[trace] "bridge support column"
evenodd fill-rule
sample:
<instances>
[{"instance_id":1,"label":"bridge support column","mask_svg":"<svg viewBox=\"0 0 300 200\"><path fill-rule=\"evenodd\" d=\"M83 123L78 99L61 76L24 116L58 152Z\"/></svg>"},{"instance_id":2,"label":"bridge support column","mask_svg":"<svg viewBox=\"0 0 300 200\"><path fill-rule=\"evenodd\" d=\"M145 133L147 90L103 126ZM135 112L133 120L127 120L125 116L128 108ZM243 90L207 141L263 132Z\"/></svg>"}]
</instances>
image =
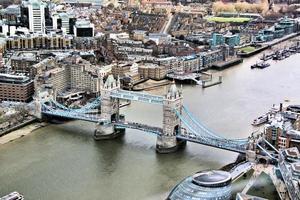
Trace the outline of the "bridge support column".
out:
<instances>
[{"instance_id":1,"label":"bridge support column","mask_svg":"<svg viewBox=\"0 0 300 200\"><path fill-rule=\"evenodd\" d=\"M184 147L186 145L186 141L181 141L176 138L176 136L158 136L157 139L156 147L156 151L159 153L171 153L176 151L180 148Z\"/></svg>"},{"instance_id":2,"label":"bridge support column","mask_svg":"<svg viewBox=\"0 0 300 200\"><path fill-rule=\"evenodd\" d=\"M94 131L94 136L95 140L110 139L112 139L124 134L125 133L125 129L116 129L114 125L114 122L116 122L120 120L124 120L124 116L120 116L119 113L119 99L113 98L111 96L111 92L113 92L119 89L120 88L120 84L119 80L115 80L113 76L111 74L107 79L105 83L101 89L101 121L96 126L95 133Z\"/></svg>"},{"instance_id":3,"label":"bridge support column","mask_svg":"<svg viewBox=\"0 0 300 200\"><path fill-rule=\"evenodd\" d=\"M163 131L162 135L158 136L157 139L156 150L160 153L169 153L174 152L179 149L179 147L185 146L186 142L187 141L182 141L178 139L177 139L176 135L180 133L181 129L181 122L176 113L176 111L180 113L182 112L182 99L181 92L178 91L174 82L169 89L167 94L165 97L163 105Z\"/></svg>"},{"instance_id":4,"label":"bridge support column","mask_svg":"<svg viewBox=\"0 0 300 200\"><path fill-rule=\"evenodd\" d=\"M125 130L123 129L115 129L114 125L110 123L111 124L97 124L94 133L94 139L97 140L113 139L118 137L124 134L125 132Z\"/></svg>"},{"instance_id":5,"label":"bridge support column","mask_svg":"<svg viewBox=\"0 0 300 200\"><path fill-rule=\"evenodd\" d=\"M256 142L255 140L251 140L248 145L248 149L246 151L246 160L251 162L255 162L256 158Z\"/></svg>"}]
</instances>

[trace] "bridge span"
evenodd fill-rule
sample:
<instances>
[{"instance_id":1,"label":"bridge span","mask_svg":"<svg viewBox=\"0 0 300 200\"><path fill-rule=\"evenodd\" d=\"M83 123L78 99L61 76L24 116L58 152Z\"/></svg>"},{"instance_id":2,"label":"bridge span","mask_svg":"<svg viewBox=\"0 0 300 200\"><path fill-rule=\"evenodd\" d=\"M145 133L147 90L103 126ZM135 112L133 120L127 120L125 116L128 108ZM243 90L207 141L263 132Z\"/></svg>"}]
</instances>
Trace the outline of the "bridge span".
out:
<instances>
[{"instance_id":1,"label":"bridge span","mask_svg":"<svg viewBox=\"0 0 300 200\"><path fill-rule=\"evenodd\" d=\"M253 167L251 162L255 161L257 157L268 157L273 161L279 161L273 152L270 153L265 147L270 145L277 155L278 151L260 135L236 139L228 138L216 133L205 126L183 103L182 91L177 89L175 83L171 85L166 95L160 96L137 92L127 91L120 89L120 82L111 76L109 76L101 88L101 95L93 101L82 107L77 109L71 109L57 102L53 90L47 90L38 92L35 97L35 116L41 119L45 116L48 117L59 117L94 122L96 126L94 134L94 138L98 140L105 139L111 139L120 135L127 129L135 129L143 132L152 134L157 137L156 148L159 153L167 153L176 151L179 147L187 142L191 142L234 152L246 155L247 162L234 169L231 173L236 178ZM120 105L120 100L124 100L137 101L162 106L163 110L163 127L157 127L140 123L126 121L124 116L119 113ZM291 179L286 166L283 162L280 162L279 167L288 192L291 197L299 197L294 191L294 186L288 183ZM98 113L92 115L93 112L98 109Z\"/></svg>"},{"instance_id":2,"label":"bridge span","mask_svg":"<svg viewBox=\"0 0 300 200\"><path fill-rule=\"evenodd\" d=\"M40 118L44 116L53 117L61 117L71 119L75 119L97 123L94 135L95 139L107 139L117 137L124 129L134 129L157 135L157 142L156 146L158 152L165 153L175 151L178 147L186 142L186 141L244 154L250 151L254 154L256 147L255 142L248 138L234 139L225 138L225 137L212 131L202 124L201 121L194 116L183 103L182 91L178 90L174 82L170 87L166 95L162 96L148 94L139 92L127 91L120 89L120 84L119 80L114 79L113 76L109 76L101 88L101 97L97 97L94 101L78 109L72 109L60 104L55 100L53 91L47 91L39 92L35 98L35 108L36 116ZM120 100L126 100L135 101L162 106L163 108L163 126L159 127L133 122L129 122L122 118L119 111ZM100 114L91 114L91 110L95 111L97 108Z\"/></svg>"}]
</instances>

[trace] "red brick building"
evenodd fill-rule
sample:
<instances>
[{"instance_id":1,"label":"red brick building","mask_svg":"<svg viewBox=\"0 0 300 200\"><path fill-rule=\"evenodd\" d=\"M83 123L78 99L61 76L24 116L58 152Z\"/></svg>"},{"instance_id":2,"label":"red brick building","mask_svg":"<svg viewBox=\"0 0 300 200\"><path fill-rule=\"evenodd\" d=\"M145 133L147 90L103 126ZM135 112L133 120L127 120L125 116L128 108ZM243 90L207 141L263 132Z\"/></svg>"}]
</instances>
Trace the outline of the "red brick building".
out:
<instances>
[{"instance_id":1,"label":"red brick building","mask_svg":"<svg viewBox=\"0 0 300 200\"><path fill-rule=\"evenodd\" d=\"M32 80L28 77L24 76L7 74L0 74L0 100L6 101L27 102L31 101L34 93L34 84Z\"/></svg>"}]
</instances>

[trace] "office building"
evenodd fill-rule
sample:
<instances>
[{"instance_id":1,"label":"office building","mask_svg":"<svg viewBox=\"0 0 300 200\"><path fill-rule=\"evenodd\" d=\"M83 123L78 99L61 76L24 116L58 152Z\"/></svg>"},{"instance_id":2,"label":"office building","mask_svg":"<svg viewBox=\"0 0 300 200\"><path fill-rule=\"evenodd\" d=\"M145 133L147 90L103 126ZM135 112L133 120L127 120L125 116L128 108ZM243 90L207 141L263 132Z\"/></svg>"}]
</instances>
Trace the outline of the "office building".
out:
<instances>
[{"instance_id":1,"label":"office building","mask_svg":"<svg viewBox=\"0 0 300 200\"><path fill-rule=\"evenodd\" d=\"M31 100L34 93L34 84L32 80L29 77L21 75L17 75L5 74L1 73L0 76L0 99L6 101L27 102Z\"/></svg>"},{"instance_id":2,"label":"office building","mask_svg":"<svg viewBox=\"0 0 300 200\"><path fill-rule=\"evenodd\" d=\"M24 24L24 25L28 27L30 31L34 32L38 32L45 33L46 21L46 14L48 17L48 13L49 11L46 3L40 0L27 0L29 1L24 1L22 2L21 15L22 21Z\"/></svg>"}]
</instances>

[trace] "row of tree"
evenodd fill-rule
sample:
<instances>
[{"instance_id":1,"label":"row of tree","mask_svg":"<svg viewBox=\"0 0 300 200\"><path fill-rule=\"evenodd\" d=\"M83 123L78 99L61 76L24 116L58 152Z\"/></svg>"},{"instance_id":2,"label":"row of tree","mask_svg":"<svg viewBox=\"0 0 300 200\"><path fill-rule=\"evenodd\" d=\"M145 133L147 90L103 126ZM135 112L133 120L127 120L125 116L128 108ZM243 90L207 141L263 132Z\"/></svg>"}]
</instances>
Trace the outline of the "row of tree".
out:
<instances>
[{"instance_id":1,"label":"row of tree","mask_svg":"<svg viewBox=\"0 0 300 200\"><path fill-rule=\"evenodd\" d=\"M261 2L259 3L253 3L241 2L239 1L235 3L225 3L221 1L216 1L218 2L213 3L213 10L215 13L224 12L238 12L257 13L264 13L268 11L269 7L269 5L268 0L261 0Z\"/></svg>"}]
</instances>

